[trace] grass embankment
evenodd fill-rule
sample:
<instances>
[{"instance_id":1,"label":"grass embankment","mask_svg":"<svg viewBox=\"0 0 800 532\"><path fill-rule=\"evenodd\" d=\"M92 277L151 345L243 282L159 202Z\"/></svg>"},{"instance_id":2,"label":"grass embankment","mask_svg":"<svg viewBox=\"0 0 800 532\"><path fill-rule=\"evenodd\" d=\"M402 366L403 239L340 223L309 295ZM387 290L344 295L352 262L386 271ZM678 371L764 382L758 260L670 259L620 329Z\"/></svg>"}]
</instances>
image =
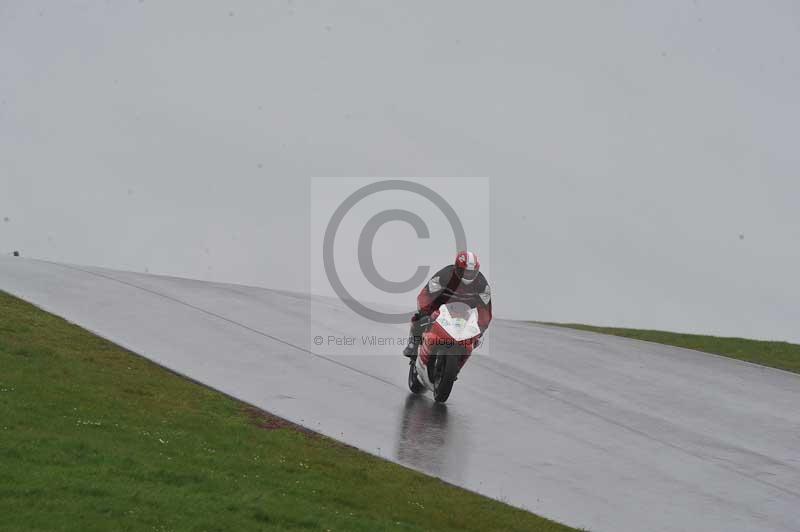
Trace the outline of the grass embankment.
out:
<instances>
[{"instance_id":1,"label":"grass embankment","mask_svg":"<svg viewBox=\"0 0 800 532\"><path fill-rule=\"evenodd\" d=\"M331 530L335 531L428 530L507 530L566 531L571 529L490 499L484 498L297 428L175 374L0 291L0 530L15 531L199 530Z\"/></svg>"},{"instance_id":2,"label":"grass embankment","mask_svg":"<svg viewBox=\"0 0 800 532\"><path fill-rule=\"evenodd\" d=\"M785 342L763 341L729 337L720 337L649 330L603 327L578 324L540 322L545 324L631 338L711 353L797 373L800 373L800 345Z\"/></svg>"}]
</instances>

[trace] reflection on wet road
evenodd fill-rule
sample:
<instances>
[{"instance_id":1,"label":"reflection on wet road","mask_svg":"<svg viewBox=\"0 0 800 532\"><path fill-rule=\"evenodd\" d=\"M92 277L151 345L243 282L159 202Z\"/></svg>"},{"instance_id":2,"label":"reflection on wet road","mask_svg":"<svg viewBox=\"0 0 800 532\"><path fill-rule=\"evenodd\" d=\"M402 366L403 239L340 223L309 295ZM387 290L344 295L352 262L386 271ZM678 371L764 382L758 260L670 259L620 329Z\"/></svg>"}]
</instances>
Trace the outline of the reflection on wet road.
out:
<instances>
[{"instance_id":1,"label":"reflection on wet road","mask_svg":"<svg viewBox=\"0 0 800 532\"><path fill-rule=\"evenodd\" d=\"M458 416L449 417L447 405L434 402L427 396L409 394L403 402L395 456L397 461L441 477L458 478L460 472L469 466L466 462L468 454L463 452L469 445L469 434L466 421Z\"/></svg>"}]
</instances>

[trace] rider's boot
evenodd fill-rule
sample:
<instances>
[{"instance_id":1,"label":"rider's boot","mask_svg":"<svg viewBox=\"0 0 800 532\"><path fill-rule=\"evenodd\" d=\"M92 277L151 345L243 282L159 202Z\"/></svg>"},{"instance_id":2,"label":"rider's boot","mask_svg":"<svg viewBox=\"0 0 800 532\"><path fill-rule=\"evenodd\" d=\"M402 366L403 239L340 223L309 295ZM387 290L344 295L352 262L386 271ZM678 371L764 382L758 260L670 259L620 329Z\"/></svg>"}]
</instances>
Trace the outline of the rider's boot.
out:
<instances>
[{"instance_id":1,"label":"rider's boot","mask_svg":"<svg viewBox=\"0 0 800 532\"><path fill-rule=\"evenodd\" d=\"M403 355L414 361L416 358L419 346L422 340L422 335L425 327L420 319L424 316L418 312L412 317L410 325L408 345L403 349Z\"/></svg>"},{"instance_id":2,"label":"rider's boot","mask_svg":"<svg viewBox=\"0 0 800 532\"><path fill-rule=\"evenodd\" d=\"M416 358L418 350L420 337L411 335L409 339L407 346L403 349L403 355L413 360Z\"/></svg>"}]
</instances>

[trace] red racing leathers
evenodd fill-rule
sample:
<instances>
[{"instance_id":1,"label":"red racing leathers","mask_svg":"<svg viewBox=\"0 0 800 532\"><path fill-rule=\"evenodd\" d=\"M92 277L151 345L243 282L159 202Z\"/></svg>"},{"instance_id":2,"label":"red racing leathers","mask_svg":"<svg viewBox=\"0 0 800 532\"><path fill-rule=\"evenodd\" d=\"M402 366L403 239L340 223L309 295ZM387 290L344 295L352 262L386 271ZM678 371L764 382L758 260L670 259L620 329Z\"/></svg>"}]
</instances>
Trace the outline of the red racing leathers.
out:
<instances>
[{"instance_id":1,"label":"red racing leathers","mask_svg":"<svg viewBox=\"0 0 800 532\"><path fill-rule=\"evenodd\" d=\"M482 273L478 273L477 277L469 284L463 282L458 276L454 275L455 266L449 265L434 274L420 292L417 299L418 307L418 312L412 317L410 335L410 345L415 351L420 342L423 331L423 325L427 320L422 319L428 317L443 304L451 302L462 302L478 310L478 324L482 334L488 327L492 318L491 289Z\"/></svg>"}]
</instances>

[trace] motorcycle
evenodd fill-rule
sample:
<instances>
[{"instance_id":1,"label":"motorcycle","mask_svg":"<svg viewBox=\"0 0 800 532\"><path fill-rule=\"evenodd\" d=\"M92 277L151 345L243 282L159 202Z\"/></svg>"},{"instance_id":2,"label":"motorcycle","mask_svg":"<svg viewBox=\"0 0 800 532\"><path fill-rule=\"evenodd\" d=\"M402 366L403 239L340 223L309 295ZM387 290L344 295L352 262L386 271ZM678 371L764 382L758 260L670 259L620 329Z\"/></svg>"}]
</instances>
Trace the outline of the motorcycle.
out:
<instances>
[{"instance_id":1,"label":"motorcycle","mask_svg":"<svg viewBox=\"0 0 800 532\"><path fill-rule=\"evenodd\" d=\"M435 402L443 403L447 401L458 374L474 350L480 343L481 330L478 324L478 311L461 302L442 304L431 316L426 330L422 336L422 340L416 360L412 360L409 366L408 383L410 390L417 395L427 390L433 391Z\"/></svg>"}]
</instances>

